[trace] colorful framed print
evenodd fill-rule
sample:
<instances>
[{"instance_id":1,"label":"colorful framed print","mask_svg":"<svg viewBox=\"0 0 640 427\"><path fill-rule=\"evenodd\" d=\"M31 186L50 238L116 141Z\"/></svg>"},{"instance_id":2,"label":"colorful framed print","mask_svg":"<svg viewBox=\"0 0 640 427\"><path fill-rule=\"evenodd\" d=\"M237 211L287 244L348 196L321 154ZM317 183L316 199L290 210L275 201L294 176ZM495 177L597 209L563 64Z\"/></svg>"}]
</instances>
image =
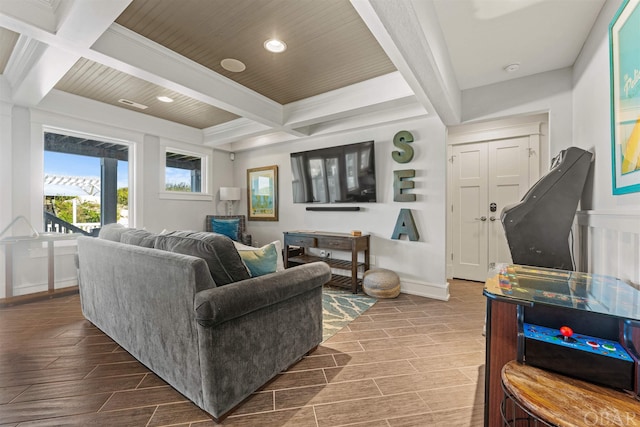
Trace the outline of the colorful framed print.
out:
<instances>
[{"instance_id":1,"label":"colorful framed print","mask_svg":"<svg viewBox=\"0 0 640 427\"><path fill-rule=\"evenodd\" d=\"M255 221L278 221L278 166L268 166L266 167L256 168L247 170L248 212L248 220Z\"/></svg>"},{"instance_id":2,"label":"colorful framed print","mask_svg":"<svg viewBox=\"0 0 640 427\"><path fill-rule=\"evenodd\" d=\"M626 194L640 191L640 10L638 6L640 0L625 0L611 22L609 29L611 80L612 159L612 189L614 195Z\"/></svg>"}]
</instances>

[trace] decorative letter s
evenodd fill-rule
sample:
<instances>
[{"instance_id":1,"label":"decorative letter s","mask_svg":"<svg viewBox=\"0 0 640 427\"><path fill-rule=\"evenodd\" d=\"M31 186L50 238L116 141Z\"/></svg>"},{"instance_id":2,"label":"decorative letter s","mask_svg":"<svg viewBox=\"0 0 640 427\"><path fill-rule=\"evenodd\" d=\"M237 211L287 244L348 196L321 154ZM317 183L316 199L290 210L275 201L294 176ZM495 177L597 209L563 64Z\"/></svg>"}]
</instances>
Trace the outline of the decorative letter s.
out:
<instances>
[{"instance_id":1,"label":"decorative letter s","mask_svg":"<svg viewBox=\"0 0 640 427\"><path fill-rule=\"evenodd\" d=\"M413 159L414 153L414 149L408 144L414 141L413 135L408 131L400 131L394 136L393 140L393 144L400 149L405 151L392 151L392 157L396 162L401 163L407 163Z\"/></svg>"}]
</instances>

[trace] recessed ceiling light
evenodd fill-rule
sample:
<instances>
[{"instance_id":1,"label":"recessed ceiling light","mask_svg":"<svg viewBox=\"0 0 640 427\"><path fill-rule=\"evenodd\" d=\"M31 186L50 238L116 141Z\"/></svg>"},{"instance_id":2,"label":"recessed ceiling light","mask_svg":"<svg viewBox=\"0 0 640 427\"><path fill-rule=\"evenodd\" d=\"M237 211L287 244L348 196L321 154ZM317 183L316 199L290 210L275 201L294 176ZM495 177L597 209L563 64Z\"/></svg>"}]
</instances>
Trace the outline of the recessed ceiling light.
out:
<instances>
[{"instance_id":1,"label":"recessed ceiling light","mask_svg":"<svg viewBox=\"0 0 640 427\"><path fill-rule=\"evenodd\" d=\"M167 96L158 96L155 98L160 101L166 103L170 103L174 101L173 99Z\"/></svg>"},{"instance_id":2,"label":"recessed ceiling light","mask_svg":"<svg viewBox=\"0 0 640 427\"><path fill-rule=\"evenodd\" d=\"M265 49L271 52L275 53L279 53L283 52L287 49L287 45L283 41L276 39L270 39L266 41L265 40L264 45Z\"/></svg>"},{"instance_id":3,"label":"recessed ceiling light","mask_svg":"<svg viewBox=\"0 0 640 427\"><path fill-rule=\"evenodd\" d=\"M236 59L228 58L224 59L220 62L220 63L223 68L228 71L233 72L241 72L245 70L246 69L246 65L242 62Z\"/></svg>"},{"instance_id":4,"label":"recessed ceiling light","mask_svg":"<svg viewBox=\"0 0 640 427\"><path fill-rule=\"evenodd\" d=\"M520 63L512 63L507 65L503 68L505 72L510 73L517 71L520 67Z\"/></svg>"}]
</instances>

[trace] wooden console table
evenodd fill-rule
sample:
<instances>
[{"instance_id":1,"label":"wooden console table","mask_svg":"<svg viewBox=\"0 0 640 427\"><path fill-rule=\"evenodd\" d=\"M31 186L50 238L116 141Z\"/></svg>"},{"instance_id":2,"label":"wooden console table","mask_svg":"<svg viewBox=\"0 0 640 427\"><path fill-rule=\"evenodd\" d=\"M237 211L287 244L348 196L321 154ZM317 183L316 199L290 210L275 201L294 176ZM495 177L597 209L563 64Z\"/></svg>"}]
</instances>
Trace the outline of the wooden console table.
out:
<instances>
[{"instance_id":1,"label":"wooden console table","mask_svg":"<svg viewBox=\"0 0 640 427\"><path fill-rule=\"evenodd\" d=\"M284 233L284 263L287 268L297 265L318 261L323 261L328 263L330 267L350 271L350 276L332 274L331 285L349 288L355 294L362 281L358 277L358 271L364 272L368 270L370 266L369 256L370 248L370 235L355 236L345 233L339 233L308 231L291 231ZM293 257L289 257L290 247L326 249L330 251L347 251L351 253L351 261L313 255L305 250ZM363 261L359 263L358 256L363 251Z\"/></svg>"},{"instance_id":2,"label":"wooden console table","mask_svg":"<svg viewBox=\"0 0 640 427\"><path fill-rule=\"evenodd\" d=\"M503 394L501 372L510 361L515 360L534 366L541 361L529 354L523 324L527 323L555 329L565 325L576 329L577 333L619 342L633 358L636 379L630 378L636 389L629 392L638 394L640 387L638 363L639 357L635 349L640 349L640 290L628 283L614 277L553 269L501 264L496 266L489 274L483 292L487 299L485 387L485 427L503 426L500 411ZM595 378L604 378L603 373L615 371L615 362L603 356L583 370L580 360L585 352L576 350L580 355L573 353L569 356L557 350L548 369L565 376L584 375L589 383L596 382ZM640 404L632 399L633 410L623 409L640 420ZM560 396L567 386L562 385L549 391ZM506 370L513 374L515 365L511 364ZM553 420L553 416L546 413L545 418ZM603 414L589 414L593 416L603 416ZM589 425L604 425L597 422ZM611 425L633 425L629 424L606 424ZM561 424L566 425L584 425L580 424Z\"/></svg>"}]
</instances>

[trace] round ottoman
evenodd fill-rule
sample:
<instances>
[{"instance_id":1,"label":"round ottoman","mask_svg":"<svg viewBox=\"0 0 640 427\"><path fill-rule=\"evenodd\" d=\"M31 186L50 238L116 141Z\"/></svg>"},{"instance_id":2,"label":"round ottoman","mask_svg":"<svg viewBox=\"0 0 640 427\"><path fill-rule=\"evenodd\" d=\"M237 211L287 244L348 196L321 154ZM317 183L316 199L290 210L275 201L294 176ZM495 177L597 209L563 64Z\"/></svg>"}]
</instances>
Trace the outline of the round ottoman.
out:
<instances>
[{"instance_id":1,"label":"round ottoman","mask_svg":"<svg viewBox=\"0 0 640 427\"><path fill-rule=\"evenodd\" d=\"M394 272L387 269L377 268L366 271L363 276L363 291L368 295L379 298L394 298L398 296L400 292L400 283L399 276Z\"/></svg>"}]
</instances>

